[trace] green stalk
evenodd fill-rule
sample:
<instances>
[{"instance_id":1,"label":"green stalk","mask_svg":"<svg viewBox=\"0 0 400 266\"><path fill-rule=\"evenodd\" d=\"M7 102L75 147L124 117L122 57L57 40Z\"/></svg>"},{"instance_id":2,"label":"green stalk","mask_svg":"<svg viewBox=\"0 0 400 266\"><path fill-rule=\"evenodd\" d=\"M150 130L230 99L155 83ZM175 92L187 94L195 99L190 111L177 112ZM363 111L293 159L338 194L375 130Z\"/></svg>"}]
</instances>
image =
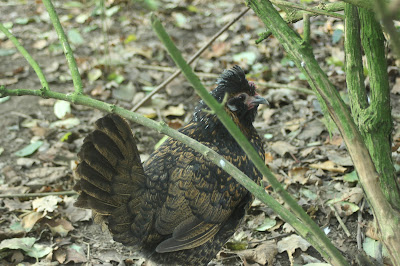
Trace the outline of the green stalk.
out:
<instances>
[{"instance_id":1,"label":"green stalk","mask_svg":"<svg viewBox=\"0 0 400 266\"><path fill-rule=\"evenodd\" d=\"M33 69L38 77L42 86L42 90L48 90L49 86L47 81L41 69L38 64L29 53L21 44L17 39L16 37L12 35L8 29L4 27L4 26L1 22L0 25L0 30L8 37L18 50L24 57Z\"/></svg>"},{"instance_id":2,"label":"green stalk","mask_svg":"<svg viewBox=\"0 0 400 266\"><path fill-rule=\"evenodd\" d=\"M45 6L61 43L63 48L64 53L67 60L68 66L70 70L72 79L73 80L74 88L76 94L83 94L83 87L80 74L74 56L73 52L69 44L68 40L62 27L59 19L52 3L50 0L43 0L43 3Z\"/></svg>"}]
</instances>

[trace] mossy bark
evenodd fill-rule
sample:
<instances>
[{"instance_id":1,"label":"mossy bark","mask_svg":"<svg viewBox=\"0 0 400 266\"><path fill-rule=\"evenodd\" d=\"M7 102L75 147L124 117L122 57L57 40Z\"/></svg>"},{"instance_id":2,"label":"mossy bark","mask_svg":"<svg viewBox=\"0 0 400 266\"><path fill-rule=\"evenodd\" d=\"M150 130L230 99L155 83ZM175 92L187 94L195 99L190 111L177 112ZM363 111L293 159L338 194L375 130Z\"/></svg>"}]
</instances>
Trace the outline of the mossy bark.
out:
<instances>
[{"instance_id":1,"label":"mossy bark","mask_svg":"<svg viewBox=\"0 0 400 266\"><path fill-rule=\"evenodd\" d=\"M396 180L395 171L391 154L391 141L392 125L389 84L388 85L387 64L385 54L384 38L380 24L377 22L373 13L364 9L355 7L347 4L345 9L345 13L347 17L346 24L346 40L345 38L347 83L349 92L352 112L354 120L358 127L374 163L379 176L380 185L385 196L391 204L393 208L400 210L400 195L399 185ZM362 52L361 43L365 54L370 83L369 102L364 82L364 78L362 60Z\"/></svg>"}]
</instances>

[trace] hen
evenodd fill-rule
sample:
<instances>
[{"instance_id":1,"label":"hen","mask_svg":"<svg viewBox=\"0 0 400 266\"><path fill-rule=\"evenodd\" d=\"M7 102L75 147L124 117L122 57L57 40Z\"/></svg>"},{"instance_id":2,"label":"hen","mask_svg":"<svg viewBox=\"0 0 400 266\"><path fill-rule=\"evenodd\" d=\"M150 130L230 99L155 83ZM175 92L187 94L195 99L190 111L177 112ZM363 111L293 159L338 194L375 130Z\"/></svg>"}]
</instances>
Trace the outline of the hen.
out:
<instances>
[{"instance_id":1,"label":"hen","mask_svg":"<svg viewBox=\"0 0 400 266\"><path fill-rule=\"evenodd\" d=\"M98 120L94 131L85 138L82 148L78 155L79 163L76 172L79 179L75 187L80 194L75 205L80 207L93 209L95 221L104 221L113 235L114 240L134 247L150 260L160 265L205 265L214 258L221 248L234 233L252 202L254 197L232 177L191 148L174 139L169 138L156 150L142 166L133 135L127 122L117 115L111 114ZM252 124L256 116L258 105L265 104L266 100L257 94L253 83L246 80L243 70L237 66L225 71L217 81L217 87L210 93L221 103L226 95L225 109L256 149L261 157L264 157L263 143ZM189 124L179 130L185 134L218 152L256 182L260 182L261 174L215 115L210 112L204 102L200 101Z\"/></svg>"}]
</instances>

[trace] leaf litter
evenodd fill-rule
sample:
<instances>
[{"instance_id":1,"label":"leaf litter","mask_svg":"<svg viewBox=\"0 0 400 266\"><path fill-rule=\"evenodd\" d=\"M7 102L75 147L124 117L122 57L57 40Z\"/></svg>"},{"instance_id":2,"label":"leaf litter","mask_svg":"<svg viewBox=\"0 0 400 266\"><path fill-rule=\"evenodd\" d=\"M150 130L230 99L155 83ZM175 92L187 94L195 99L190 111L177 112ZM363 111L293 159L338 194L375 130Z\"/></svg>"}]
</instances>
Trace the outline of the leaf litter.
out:
<instances>
[{"instance_id":1,"label":"leaf litter","mask_svg":"<svg viewBox=\"0 0 400 266\"><path fill-rule=\"evenodd\" d=\"M271 106L260 109L255 126L265 138L266 162L286 188L325 231L336 245L351 259L357 250L356 244L357 218L363 198L352 163L338 133L330 136L315 97L284 88L272 88L258 84L258 92L269 100ZM62 9L57 8L73 48L83 80L85 93L99 99L130 109L169 76L170 72L138 67L142 66L175 68L152 31L146 14L150 11L136 2L110 0L105 5L106 21L102 20L98 5L64 0ZM0 194L12 194L71 190L73 186L73 171L77 153L85 136L93 129L93 122L103 114L91 109L49 99L18 97L0 103L5 113L17 112L25 115L6 115L0 124L1 131L6 133L0 140ZM0 262L33 263L38 262L113 264L130 261L139 266L143 261L130 249L112 241L110 236L91 223L91 211L73 207L75 196L48 196L41 198L0 198L0 206L4 211L0 225L0 252L7 255L0 258ZM250 12L218 39L194 65L195 71L213 75L213 77L200 76L208 89L215 87L215 78L223 69L238 63L244 67L255 84L279 83L296 87L308 87L301 75L273 36L256 47L253 43L264 29L259 19ZM256 201L252 206L242 225L211 265L285 265L323 262L321 256L303 240L296 236L292 227L283 221L266 206ZM68 93L72 92L69 71L43 5L28 4L9 7L1 6L6 21L13 21L12 11L27 17L8 26L21 38L44 69L52 88ZM241 1L208 3L200 3L194 7L175 1L169 1L164 10L159 10L159 15L186 58L195 53L207 39L245 7ZM183 77L179 77L140 109L138 112L158 121L164 120L170 127L179 128L187 122L198 99ZM342 22L318 16L312 25L318 59L338 88L344 88L342 57ZM3 64L0 68L0 84L29 88L39 87L39 83L31 83L35 76L10 43L0 36L0 50L14 54L2 55ZM163 136L137 125L132 125L142 158L146 158ZM391 66L392 92L395 100L399 101L398 66ZM368 236L373 236L373 226L367 226L371 216L365 207L361 212ZM346 236L333 213L332 206L351 231L351 237ZM393 152L395 164L400 166L400 151L396 148ZM269 189L267 180L262 183L278 201L282 202L277 194ZM363 249L375 251L374 246L367 242ZM399 118L394 121L395 132L399 132ZM400 105L394 105L394 114L400 113ZM106 33L102 32L103 22L107 22ZM300 32L303 28L295 24L295 28ZM345 91L341 90L343 98L347 97ZM36 144L29 148L32 139Z\"/></svg>"}]
</instances>

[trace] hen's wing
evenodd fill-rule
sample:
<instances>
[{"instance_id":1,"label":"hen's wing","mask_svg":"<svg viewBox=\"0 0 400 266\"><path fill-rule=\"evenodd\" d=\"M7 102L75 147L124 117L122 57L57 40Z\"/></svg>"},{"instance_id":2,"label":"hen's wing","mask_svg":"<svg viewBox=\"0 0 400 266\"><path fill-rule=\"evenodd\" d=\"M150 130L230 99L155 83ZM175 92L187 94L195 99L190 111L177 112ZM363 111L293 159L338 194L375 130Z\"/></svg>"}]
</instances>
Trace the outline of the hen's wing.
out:
<instances>
[{"instance_id":1,"label":"hen's wing","mask_svg":"<svg viewBox=\"0 0 400 266\"><path fill-rule=\"evenodd\" d=\"M248 193L246 189L240 185L231 177L225 172L206 159L200 154L178 142L170 139L165 145L174 151L174 157L169 158L163 157L164 161L175 160L176 164L175 168L170 169L169 173L168 189L162 205L156 219L155 228L160 235L172 235L157 246L156 251L160 253L169 252L193 248L201 245L212 239L231 215L239 203ZM218 150L219 153L227 153L226 158L230 161L238 162L247 158L240 156L232 157L230 150ZM157 165L157 160L156 159L148 165ZM203 143L209 146L213 146L208 143ZM164 146L159 151L163 151ZM151 174L146 171L147 175Z\"/></svg>"}]
</instances>

